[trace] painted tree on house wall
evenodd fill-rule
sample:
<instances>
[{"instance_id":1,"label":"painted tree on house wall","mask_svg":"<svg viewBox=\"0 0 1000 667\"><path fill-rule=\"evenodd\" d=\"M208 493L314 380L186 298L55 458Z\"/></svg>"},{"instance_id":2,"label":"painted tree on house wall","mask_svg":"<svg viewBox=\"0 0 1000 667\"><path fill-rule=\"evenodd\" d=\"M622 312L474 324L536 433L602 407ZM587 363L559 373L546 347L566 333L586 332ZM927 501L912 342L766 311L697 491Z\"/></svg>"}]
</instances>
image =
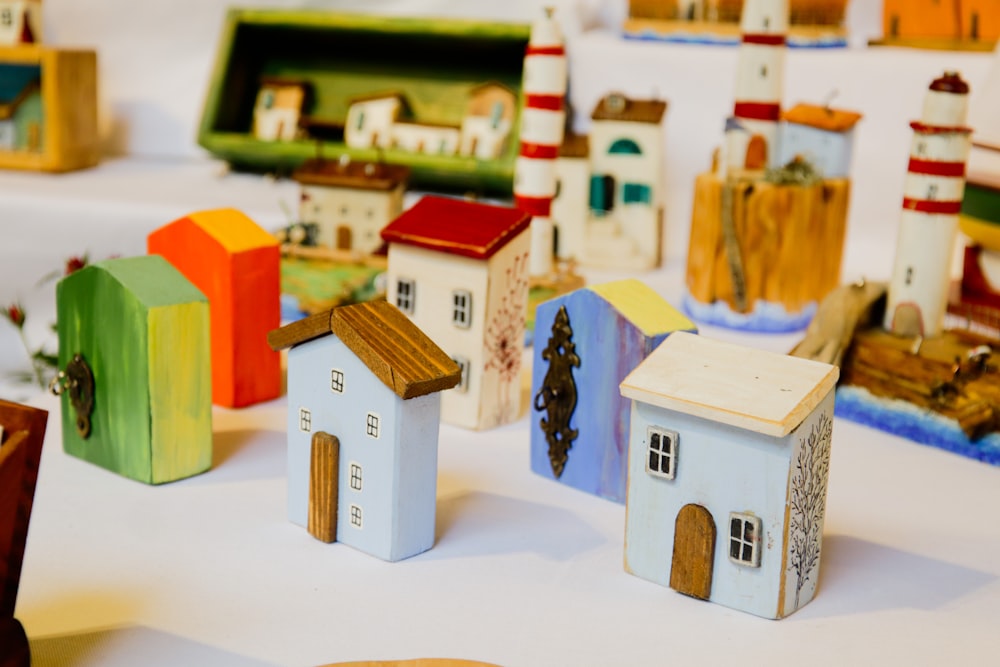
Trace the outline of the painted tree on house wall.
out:
<instances>
[{"instance_id":1,"label":"painted tree on house wall","mask_svg":"<svg viewBox=\"0 0 1000 667\"><path fill-rule=\"evenodd\" d=\"M790 510L790 566L796 575L794 608L798 608L800 592L818 565L827 490L832 432L832 420L828 414L822 413L813 425L807 438L800 442L791 484Z\"/></svg>"},{"instance_id":2,"label":"painted tree on house wall","mask_svg":"<svg viewBox=\"0 0 1000 667\"><path fill-rule=\"evenodd\" d=\"M516 258L505 274L505 289L500 305L487 327L485 335L485 371L497 370L500 377L500 398L497 413L494 417L494 424L505 423L516 417L517 403L512 400L512 392L520 389L519 377L522 351L524 344L524 330L528 289L526 269L528 265L527 253Z\"/></svg>"}]
</instances>

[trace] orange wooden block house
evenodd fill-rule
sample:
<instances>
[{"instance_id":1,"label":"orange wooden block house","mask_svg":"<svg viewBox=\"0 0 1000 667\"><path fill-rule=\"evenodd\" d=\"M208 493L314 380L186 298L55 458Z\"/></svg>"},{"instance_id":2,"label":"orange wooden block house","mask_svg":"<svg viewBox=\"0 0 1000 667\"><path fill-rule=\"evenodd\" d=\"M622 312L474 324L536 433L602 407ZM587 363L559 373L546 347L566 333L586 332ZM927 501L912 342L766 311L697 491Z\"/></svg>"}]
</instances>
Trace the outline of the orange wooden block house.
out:
<instances>
[{"instance_id":1,"label":"orange wooden block house","mask_svg":"<svg viewBox=\"0 0 1000 667\"><path fill-rule=\"evenodd\" d=\"M987 47L1000 37L1000 0L883 0L883 26L885 42L939 47L972 46L979 42Z\"/></svg>"},{"instance_id":2,"label":"orange wooden block house","mask_svg":"<svg viewBox=\"0 0 1000 667\"><path fill-rule=\"evenodd\" d=\"M276 398L281 390L280 357L267 346L266 334L280 325L280 250L276 239L243 213L233 209L221 209L190 214L151 233L148 238L148 253L163 256L206 295L210 303L211 320L212 395L214 404L227 407L241 407Z\"/></svg>"}]
</instances>

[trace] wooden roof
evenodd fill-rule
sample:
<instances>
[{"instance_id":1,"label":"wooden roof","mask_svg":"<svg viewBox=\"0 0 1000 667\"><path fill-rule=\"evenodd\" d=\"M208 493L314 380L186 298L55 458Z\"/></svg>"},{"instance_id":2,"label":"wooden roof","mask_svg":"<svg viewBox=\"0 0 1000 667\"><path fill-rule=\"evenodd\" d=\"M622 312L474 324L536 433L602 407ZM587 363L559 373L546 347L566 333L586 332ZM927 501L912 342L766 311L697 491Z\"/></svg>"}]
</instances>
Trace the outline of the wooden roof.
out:
<instances>
[{"instance_id":1,"label":"wooden roof","mask_svg":"<svg viewBox=\"0 0 1000 667\"><path fill-rule=\"evenodd\" d=\"M785 121L832 132L845 132L851 130L862 117L860 113L811 104L800 103L783 113L782 117Z\"/></svg>"},{"instance_id":2,"label":"wooden roof","mask_svg":"<svg viewBox=\"0 0 1000 667\"><path fill-rule=\"evenodd\" d=\"M672 334L619 385L623 396L663 408L775 437L783 437L792 431L807 417L834 386L839 375L839 369L831 365L719 341L688 333L678 332Z\"/></svg>"},{"instance_id":3,"label":"wooden roof","mask_svg":"<svg viewBox=\"0 0 1000 667\"><path fill-rule=\"evenodd\" d=\"M667 105L666 101L658 100L641 100L631 99L620 93L610 93L601 99L596 106L591 116L593 120L614 120L657 124L661 122L662 118L666 111Z\"/></svg>"},{"instance_id":4,"label":"wooden roof","mask_svg":"<svg viewBox=\"0 0 1000 667\"><path fill-rule=\"evenodd\" d=\"M564 136L564 140L560 147L559 156L569 158L585 158L589 156L589 139L587 135L568 132Z\"/></svg>"},{"instance_id":5,"label":"wooden roof","mask_svg":"<svg viewBox=\"0 0 1000 667\"><path fill-rule=\"evenodd\" d=\"M401 398L408 399L451 388L459 383L461 376L459 366L397 308L385 301L380 300L336 308L287 325L268 334L268 344L276 351L331 334L335 335L388 387Z\"/></svg>"},{"instance_id":6,"label":"wooden roof","mask_svg":"<svg viewBox=\"0 0 1000 667\"><path fill-rule=\"evenodd\" d=\"M387 191L392 190L401 185L405 186L409 179L411 169L402 165L392 165L383 163L351 160L345 163L338 160L308 159L292 175L293 179L304 185L313 185L348 188Z\"/></svg>"},{"instance_id":7,"label":"wooden roof","mask_svg":"<svg viewBox=\"0 0 1000 667\"><path fill-rule=\"evenodd\" d=\"M620 312L622 316L629 320L647 337L681 330L694 332L698 329L695 324L676 309L654 290L643 282L637 279L631 278L584 287L601 297Z\"/></svg>"},{"instance_id":8,"label":"wooden roof","mask_svg":"<svg viewBox=\"0 0 1000 667\"><path fill-rule=\"evenodd\" d=\"M382 238L388 243L400 243L477 259L487 259L528 228L532 216L518 209L484 204L435 196L425 196L418 203L398 217L381 231Z\"/></svg>"}]
</instances>

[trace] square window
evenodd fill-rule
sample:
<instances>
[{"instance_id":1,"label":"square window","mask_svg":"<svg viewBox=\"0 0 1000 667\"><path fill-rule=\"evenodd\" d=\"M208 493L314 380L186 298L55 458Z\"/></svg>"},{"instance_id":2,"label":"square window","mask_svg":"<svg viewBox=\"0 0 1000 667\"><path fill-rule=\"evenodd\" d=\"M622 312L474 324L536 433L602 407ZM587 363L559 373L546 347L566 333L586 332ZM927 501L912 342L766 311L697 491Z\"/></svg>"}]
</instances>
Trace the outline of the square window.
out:
<instances>
[{"instance_id":1,"label":"square window","mask_svg":"<svg viewBox=\"0 0 1000 667\"><path fill-rule=\"evenodd\" d=\"M379 438L380 420L379 415L369 412L366 418L366 434L373 438Z\"/></svg>"},{"instance_id":2,"label":"square window","mask_svg":"<svg viewBox=\"0 0 1000 667\"><path fill-rule=\"evenodd\" d=\"M360 464L352 462L349 468L349 484L351 489L357 491L362 491L362 469Z\"/></svg>"},{"instance_id":3,"label":"square window","mask_svg":"<svg viewBox=\"0 0 1000 667\"><path fill-rule=\"evenodd\" d=\"M760 567L761 520L754 515L741 513L730 513L729 557L731 561L737 564L749 567Z\"/></svg>"},{"instance_id":4,"label":"square window","mask_svg":"<svg viewBox=\"0 0 1000 667\"><path fill-rule=\"evenodd\" d=\"M472 296L470 291L466 290L454 290L452 293L452 320L454 325L461 328L469 328L471 325L471 305Z\"/></svg>"},{"instance_id":5,"label":"square window","mask_svg":"<svg viewBox=\"0 0 1000 667\"><path fill-rule=\"evenodd\" d=\"M452 358L460 368L460 383L455 388L456 391L464 392L468 391L469 376L470 368L470 363L467 358L460 356L453 356Z\"/></svg>"},{"instance_id":6,"label":"square window","mask_svg":"<svg viewBox=\"0 0 1000 667\"><path fill-rule=\"evenodd\" d=\"M311 411L304 408L299 408L299 429L304 432L311 432Z\"/></svg>"},{"instance_id":7,"label":"square window","mask_svg":"<svg viewBox=\"0 0 1000 667\"><path fill-rule=\"evenodd\" d=\"M677 448L679 437L678 432L651 425L647 430L647 458L646 469L651 475L671 480L675 478Z\"/></svg>"},{"instance_id":8,"label":"square window","mask_svg":"<svg viewBox=\"0 0 1000 667\"><path fill-rule=\"evenodd\" d=\"M362 509L359 505L351 504L349 508L350 518L350 524L360 530L363 526L363 516Z\"/></svg>"},{"instance_id":9,"label":"square window","mask_svg":"<svg viewBox=\"0 0 1000 667\"><path fill-rule=\"evenodd\" d=\"M337 369L331 369L331 382L330 387L332 392L342 394L344 391L344 371Z\"/></svg>"},{"instance_id":10,"label":"square window","mask_svg":"<svg viewBox=\"0 0 1000 667\"><path fill-rule=\"evenodd\" d=\"M401 311L407 314L413 314L415 303L415 284L413 280L400 278L397 283L396 305Z\"/></svg>"}]
</instances>

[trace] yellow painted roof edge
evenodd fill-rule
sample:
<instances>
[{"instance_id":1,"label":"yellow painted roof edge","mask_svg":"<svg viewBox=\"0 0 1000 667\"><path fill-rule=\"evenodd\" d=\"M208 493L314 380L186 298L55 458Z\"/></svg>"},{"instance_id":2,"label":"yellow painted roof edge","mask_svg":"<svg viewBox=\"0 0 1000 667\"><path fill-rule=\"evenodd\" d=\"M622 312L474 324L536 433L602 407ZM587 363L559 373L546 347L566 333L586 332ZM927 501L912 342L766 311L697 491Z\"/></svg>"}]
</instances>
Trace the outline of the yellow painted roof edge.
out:
<instances>
[{"instance_id":1,"label":"yellow painted roof edge","mask_svg":"<svg viewBox=\"0 0 1000 667\"><path fill-rule=\"evenodd\" d=\"M697 331L696 325L651 288L640 280L632 278L589 286L586 287L618 310L646 336L650 336L677 331Z\"/></svg>"},{"instance_id":2,"label":"yellow painted roof edge","mask_svg":"<svg viewBox=\"0 0 1000 667\"><path fill-rule=\"evenodd\" d=\"M232 208L200 211L185 216L213 237L230 253L236 253L259 248L277 245L277 241L273 235L269 233L242 212Z\"/></svg>"}]
</instances>

